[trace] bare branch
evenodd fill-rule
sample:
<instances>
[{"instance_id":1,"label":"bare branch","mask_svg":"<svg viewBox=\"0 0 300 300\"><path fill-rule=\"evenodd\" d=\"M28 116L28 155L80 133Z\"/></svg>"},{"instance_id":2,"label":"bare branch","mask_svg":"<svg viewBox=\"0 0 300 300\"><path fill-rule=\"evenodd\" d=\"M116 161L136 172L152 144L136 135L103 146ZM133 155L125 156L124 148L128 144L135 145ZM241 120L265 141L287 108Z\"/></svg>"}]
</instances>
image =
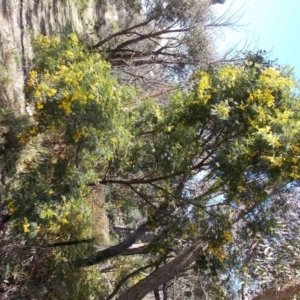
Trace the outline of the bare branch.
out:
<instances>
[{"instance_id":1,"label":"bare branch","mask_svg":"<svg viewBox=\"0 0 300 300\"><path fill-rule=\"evenodd\" d=\"M141 35L140 37L126 41L127 42L122 43L115 48L114 50L117 50L122 49L132 44L135 44L143 40L145 40L151 38L152 38L163 35L164 34L173 33L186 32L190 29L188 28L181 28L183 29L163 30L156 32L152 32L148 34Z\"/></svg>"},{"instance_id":2,"label":"bare branch","mask_svg":"<svg viewBox=\"0 0 300 300\"><path fill-rule=\"evenodd\" d=\"M115 257L119 255L121 255L139 239L147 230L148 222L145 222L139 226L128 238L118 244L97 252L89 257L75 261L74 264L78 267L83 267L95 265L100 263L110 258Z\"/></svg>"},{"instance_id":3,"label":"bare branch","mask_svg":"<svg viewBox=\"0 0 300 300\"><path fill-rule=\"evenodd\" d=\"M135 25L128 28L123 29L111 35L100 41L96 44L92 46L91 45L91 49L99 48L100 47L112 39L118 36L124 35L128 33L130 33L131 30L138 28L143 27L147 25L152 21L155 20L156 16L154 14L152 17L141 23Z\"/></svg>"}]
</instances>

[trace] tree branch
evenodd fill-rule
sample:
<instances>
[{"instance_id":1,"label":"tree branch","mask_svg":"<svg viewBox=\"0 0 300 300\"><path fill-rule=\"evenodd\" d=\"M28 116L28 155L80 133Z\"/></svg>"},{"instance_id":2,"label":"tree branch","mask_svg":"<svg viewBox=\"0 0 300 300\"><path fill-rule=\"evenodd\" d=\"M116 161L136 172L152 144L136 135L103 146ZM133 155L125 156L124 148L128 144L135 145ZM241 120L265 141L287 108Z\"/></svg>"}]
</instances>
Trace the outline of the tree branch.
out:
<instances>
[{"instance_id":1,"label":"tree branch","mask_svg":"<svg viewBox=\"0 0 300 300\"><path fill-rule=\"evenodd\" d=\"M185 32L189 30L189 28L181 28L183 29L177 28L179 29L173 29L167 30L167 29L159 31L146 34L142 35L138 37L127 41L122 43L115 48L114 51L119 51L117 50L122 49L132 44L135 44L146 39L152 38L160 36L164 34L173 33Z\"/></svg>"},{"instance_id":2,"label":"tree branch","mask_svg":"<svg viewBox=\"0 0 300 300\"><path fill-rule=\"evenodd\" d=\"M60 247L64 246L68 246L81 244L86 243L90 243L94 241L94 238L89 238L91 239L86 239L71 241L64 242L60 242L49 244L39 246L39 247L46 248Z\"/></svg>"},{"instance_id":3,"label":"tree branch","mask_svg":"<svg viewBox=\"0 0 300 300\"><path fill-rule=\"evenodd\" d=\"M154 14L152 17L145 21L141 23L135 25L131 27L124 29L121 30L111 35L110 35L104 39L100 41L96 44L92 46L91 45L91 49L99 48L100 47L112 39L118 36L124 35L131 31L132 30L141 27L145 26L155 19L156 17Z\"/></svg>"},{"instance_id":4,"label":"tree branch","mask_svg":"<svg viewBox=\"0 0 300 300\"><path fill-rule=\"evenodd\" d=\"M139 226L128 238L118 244L97 252L89 257L77 260L78 261L73 262L75 266L79 268L82 267L92 266L100 263L110 258L123 254L147 231L148 222L145 222Z\"/></svg>"}]
</instances>

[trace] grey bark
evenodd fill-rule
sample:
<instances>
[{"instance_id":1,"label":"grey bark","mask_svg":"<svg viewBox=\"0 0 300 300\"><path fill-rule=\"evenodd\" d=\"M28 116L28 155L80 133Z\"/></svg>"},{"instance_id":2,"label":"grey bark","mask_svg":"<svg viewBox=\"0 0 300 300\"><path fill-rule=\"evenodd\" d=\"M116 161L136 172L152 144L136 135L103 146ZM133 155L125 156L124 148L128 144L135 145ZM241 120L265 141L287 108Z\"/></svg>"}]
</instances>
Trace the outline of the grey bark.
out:
<instances>
[{"instance_id":1,"label":"grey bark","mask_svg":"<svg viewBox=\"0 0 300 300\"><path fill-rule=\"evenodd\" d=\"M151 273L151 274L130 288L116 299L119 300L129 300L127 299L135 300L139 300L146 296L150 292L156 289L160 285L170 280L193 262L194 262L197 256L199 250L206 246L202 240L197 240L181 254L174 259L174 260Z\"/></svg>"}]
</instances>

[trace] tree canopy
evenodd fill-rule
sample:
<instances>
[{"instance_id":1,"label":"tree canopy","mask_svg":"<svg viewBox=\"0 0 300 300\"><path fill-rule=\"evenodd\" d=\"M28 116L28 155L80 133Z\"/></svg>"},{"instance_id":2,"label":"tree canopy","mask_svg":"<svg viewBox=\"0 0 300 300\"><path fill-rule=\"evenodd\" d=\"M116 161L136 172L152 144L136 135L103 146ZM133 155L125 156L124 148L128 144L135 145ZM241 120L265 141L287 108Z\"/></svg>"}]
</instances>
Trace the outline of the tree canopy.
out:
<instances>
[{"instance_id":1,"label":"tree canopy","mask_svg":"<svg viewBox=\"0 0 300 300\"><path fill-rule=\"evenodd\" d=\"M140 98L137 89L119 82L112 74L110 65L101 54L86 49L73 33L65 39L51 38L40 35L34 41L35 58L26 82L26 97L34 108L33 116L27 119L15 117L13 124L9 112L1 111L1 145L2 187L1 196L8 215L0 226L10 223L10 236L2 250L7 274L12 270L20 275L13 277L21 286L17 292L24 297L30 293L60 299L67 294L86 297L76 291L76 283L81 282L90 295L110 299L117 295L119 299L141 299L151 292L159 299L160 288L166 296L176 286L175 277L181 288L181 299L196 297L200 299L235 299L240 288L232 288L237 282L255 293L271 287L274 282L283 283L294 275L283 270L274 272L260 259L262 254L268 257L279 240L287 248L294 247L285 233L298 229L298 222L293 220L290 228L282 227L282 219L295 208L287 199L292 186L296 186L299 175L299 103L298 88L288 69L280 68L265 60L259 54L247 55L240 63L197 69L186 81L186 86L170 95L167 102L162 103L153 98ZM108 226L104 218L101 223L93 221L96 200L104 194L106 199L105 209L110 219L111 234L120 235L115 240L115 245L104 247L105 242L95 240L96 226ZM103 287L107 268L113 270L114 277L119 283L114 286ZM297 266L291 253L282 265L292 264L295 271ZM257 276L265 277L265 286L259 286ZM12 238L19 246L12 251ZM85 269L86 280L80 279ZM279 261L283 255L276 252ZM20 266L20 260L28 262Z\"/></svg>"}]
</instances>

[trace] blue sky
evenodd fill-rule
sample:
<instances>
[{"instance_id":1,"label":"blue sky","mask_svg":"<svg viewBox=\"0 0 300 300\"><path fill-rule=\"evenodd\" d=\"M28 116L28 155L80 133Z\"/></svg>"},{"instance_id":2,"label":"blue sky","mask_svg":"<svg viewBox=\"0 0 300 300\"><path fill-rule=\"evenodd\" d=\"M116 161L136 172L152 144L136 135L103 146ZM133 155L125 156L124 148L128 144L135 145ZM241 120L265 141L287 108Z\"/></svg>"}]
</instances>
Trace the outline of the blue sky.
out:
<instances>
[{"instance_id":1,"label":"blue sky","mask_svg":"<svg viewBox=\"0 0 300 300\"><path fill-rule=\"evenodd\" d=\"M219 42L221 48L229 48L239 43L238 48L248 44L248 49L262 49L270 52L269 57L272 59L277 58L280 65L287 65L294 67L295 75L299 80L300 76L300 0L226 0L225 4L219 5L215 5L213 9L215 9L219 15L227 10L231 13L236 13L241 16L238 22L239 26L234 30L226 29Z\"/></svg>"}]
</instances>

